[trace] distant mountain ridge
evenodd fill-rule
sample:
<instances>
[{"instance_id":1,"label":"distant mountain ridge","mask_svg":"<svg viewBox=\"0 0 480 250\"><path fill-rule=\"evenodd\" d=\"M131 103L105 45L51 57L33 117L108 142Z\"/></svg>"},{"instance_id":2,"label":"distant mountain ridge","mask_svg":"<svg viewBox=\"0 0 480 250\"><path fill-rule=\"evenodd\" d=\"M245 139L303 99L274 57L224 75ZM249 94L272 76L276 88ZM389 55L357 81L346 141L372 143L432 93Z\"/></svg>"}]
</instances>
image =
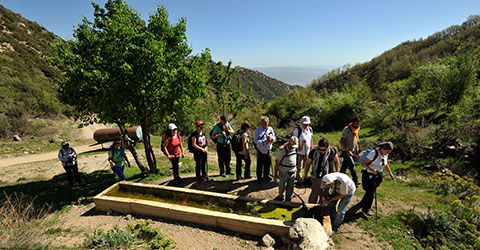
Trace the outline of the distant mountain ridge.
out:
<instances>
[{"instance_id":1,"label":"distant mountain ridge","mask_svg":"<svg viewBox=\"0 0 480 250\"><path fill-rule=\"evenodd\" d=\"M333 67L322 66L300 67L296 67L287 66L283 67L256 67L250 68L263 73L271 77L287 83L293 85L299 85L304 87L309 84L315 79L330 71Z\"/></svg>"}]
</instances>

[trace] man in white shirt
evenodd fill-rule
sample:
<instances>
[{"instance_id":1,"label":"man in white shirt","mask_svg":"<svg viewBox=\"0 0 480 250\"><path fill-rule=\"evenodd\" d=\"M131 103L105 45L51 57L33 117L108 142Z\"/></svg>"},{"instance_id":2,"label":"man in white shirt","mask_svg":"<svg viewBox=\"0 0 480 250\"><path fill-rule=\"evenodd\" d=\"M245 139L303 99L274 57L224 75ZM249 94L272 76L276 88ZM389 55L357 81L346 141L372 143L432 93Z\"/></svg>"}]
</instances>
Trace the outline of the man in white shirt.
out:
<instances>
[{"instance_id":1,"label":"man in white shirt","mask_svg":"<svg viewBox=\"0 0 480 250\"><path fill-rule=\"evenodd\" d=\"M300 183L303 179L301 175L302 171L305 167L307 162L307 157L309 153L313 147L313 131L310 126L311 122L309 116L303 116L301 120L303 124L295 129L292 135L298 137L299 141L299 146L297 150L297 174L296 178Z\"/></svg>"},{"instance_id":2,"label":"man in white shirt","mask_svg":"<svg viewBox=\"0 0 480 250\"><path fill-rule=\"evenodd\" d=\"M343 222L346 211L356 189L355 182L346 175L342 173L332 173L325 175L322 179L322 189L332 188L334 189L332 194L329 199L322 202L323 207L324 206L328 205L330 216L332 223L332 230L335 232L339 230ZM337 209L337 204L339 201L338 210Z\"/></svg>"}]
</instances>

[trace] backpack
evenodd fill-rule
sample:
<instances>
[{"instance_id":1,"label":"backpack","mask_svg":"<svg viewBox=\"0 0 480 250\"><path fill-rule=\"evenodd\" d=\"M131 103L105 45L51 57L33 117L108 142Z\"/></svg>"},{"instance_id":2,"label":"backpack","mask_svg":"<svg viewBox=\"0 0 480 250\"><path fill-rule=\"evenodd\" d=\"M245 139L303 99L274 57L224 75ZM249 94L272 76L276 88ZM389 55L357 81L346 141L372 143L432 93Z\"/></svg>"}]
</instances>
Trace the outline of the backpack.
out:
<instances>
[{"instance_id":1,"label":"backpack","mask_svg":"<svg viewBox=\"0 0 480 250\"><path fill-rule=\"evenodd\" d=\"M196 131L192 132L188 137L188 144L187 142L188 147L187 147L189 152L194 153L198 151L198 149L193 146L193 142L192 140L195 135L196 137Z\"/></svg>"},{"instance_id":2,"label":"backpack","mask_svg":"<svg viewBox=\"0 0 480 250\"><path fill-rule=\"evenodd\" d=\"M214 127L213 125L213 128L210 130L209 135L211 139L214 143L217 143L217 139L219 138L212 138L213 134L213 132L216 126L218 126L221 128L223 127L219 125L219 123L217 123L217 125L216 123ZM222 130L223 132L223 129Z\"/></svg>"},{"instance_id":3,"label":"backpack","mask_svg":"<svg viewBox=\"0 0 480 250\"><path fill-rule=\"evenodd\" d=\"M296 138L300 138L301 133L302 129L302 126L301 125L297 127L296 131L298 131L296 136L298 137ZM308 130L309 131L312 133L313 136L313 131L311 127L309 125Z\"/></svg>"},{"instance_id":4,"label":"backpack","mask_svg":"<svg viewBox=\"0 0 480 250\"><path fill-rule=\"evenodd\" d=\"M372 151L371 149L367 149L367 151L362 155L361 159L361 163L363 163L367 157L370 152ZM375 154L374 158L366 165L369 165L374 161L377 159L378 155L378 150L374 149L375 150Z\"/></svg>"},{"instance_id":5,"label":"backpack","mask_svg":"<svg viewBox=\"0 0 480 250\"><path fill-rule=\"evenodd\" d=\"M243 151L242 132L244 131L238 130L232 137L231 141L232 149L235 152L239 152Z\"/></svg>"}]
</instances>

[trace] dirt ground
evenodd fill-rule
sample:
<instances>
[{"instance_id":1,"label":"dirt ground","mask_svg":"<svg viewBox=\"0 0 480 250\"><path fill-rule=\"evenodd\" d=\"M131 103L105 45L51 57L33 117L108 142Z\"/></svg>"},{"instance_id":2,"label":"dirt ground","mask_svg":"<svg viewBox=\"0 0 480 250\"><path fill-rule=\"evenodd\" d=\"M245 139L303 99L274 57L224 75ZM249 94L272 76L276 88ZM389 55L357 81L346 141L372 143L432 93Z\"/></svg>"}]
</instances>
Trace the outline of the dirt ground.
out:
<instances>
[{"instance_id":1,"label":"dirt ground","mask_svg":"<svg viewBox=\"0 0 480 250\"><path fill-rule=\"evenodd\" d=\"M177 249L224 249L228 250L235 249L267 249L258 245L259 238L247 235L194 224L156 218L152 218L154 222L154 226L158 226L167 237L173 238L176 243ZM84 241L86 232L92 232L98 228L111 229L115 224L124 227L127 223L146 218L141 216L116 214L107 214L95 211L94 203L74 205L68 212L62 213L58 219L58 223L62 228L71 230L78 233L59 236L51 242L59 242L63 245L72 246L79 245ZM42 178L51 178L64 172L57 158L57 152L34 155L30 155L14 158L0 159L0 181L5 183ZM213 178L210 182L196 183L192 175L184 176L184 180L177 186L258 198L265 199L272 199L278 194L278 188L274 182L257 184L254 179L235 181L233 176L227 181L215 180L218 173L209 173ZM340 242L335 247L339 249L385 249L385 243L381 243L353 223L346 223L336 235ZM102 146L90 147L86 145L72 145L79 155L79 171L87 173L108 168L105 154L92 155L84 156L83 152L98 150ZM294 191L305 200L307 201L310 190L299 188ZM82 135L87 138L91 138L95 127L87 127L82 130ZM155 183L161 185L172 185L169 177ZM216 164L216 158L215 154L209 154L209 164ZM350 206L358 202L358 198L354 197ZM292 202L300 202L299 197L294 197ZM388 210L388 206L383 206Z\"/></svg>"}]
</instances>

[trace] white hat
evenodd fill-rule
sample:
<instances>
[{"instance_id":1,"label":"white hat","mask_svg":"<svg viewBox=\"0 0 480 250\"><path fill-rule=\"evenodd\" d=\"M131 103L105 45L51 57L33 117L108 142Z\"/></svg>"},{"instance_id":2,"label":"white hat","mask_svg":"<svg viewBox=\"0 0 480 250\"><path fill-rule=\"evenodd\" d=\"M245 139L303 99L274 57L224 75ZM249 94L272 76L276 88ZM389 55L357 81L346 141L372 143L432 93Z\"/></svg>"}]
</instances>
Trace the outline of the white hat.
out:
<instances>
[{"instance_id":1,"label":"white hat","mask_svg":"<svg viewBox=\"0 0 480 250\"><path fill-rule=\"evenodd\" d=\"M298 148L299 145L299 141L297 137L296 136L292 136L289 140L289 142L292 148L294 149Z\"/></svg>"},{"instance_id":2,"label":"white hat","mask_svg":"<svg viewBox=\"0 0 480 250\"><path fill-rule=\"evenodd\" d=\"M335 180L336 179L332 176L327 174L328 175L325 175L322 179L322 185L324 186L332 184Z\"/></svg>"},{"instance_id":3,"label":"white hat","mask_svg":"<svg viewBox=\"0 0 480 250\"><path fill-rule=\"evenodd\" d=\"M302 120L302 124L310 124L311 122L310 118L307 116L303 116L301 120Z\"/></svg>"},{"instance_id":4,"label":"white hat","mask_svg":"<svg viewBox=\"0 0 480 250\"><path fill-rule=\"evenodd\" d=\"M168 125L168 129L171 130L178 130L177 126L175 124L171 123L169 124Z\"/></svg>"}]
</instances>

